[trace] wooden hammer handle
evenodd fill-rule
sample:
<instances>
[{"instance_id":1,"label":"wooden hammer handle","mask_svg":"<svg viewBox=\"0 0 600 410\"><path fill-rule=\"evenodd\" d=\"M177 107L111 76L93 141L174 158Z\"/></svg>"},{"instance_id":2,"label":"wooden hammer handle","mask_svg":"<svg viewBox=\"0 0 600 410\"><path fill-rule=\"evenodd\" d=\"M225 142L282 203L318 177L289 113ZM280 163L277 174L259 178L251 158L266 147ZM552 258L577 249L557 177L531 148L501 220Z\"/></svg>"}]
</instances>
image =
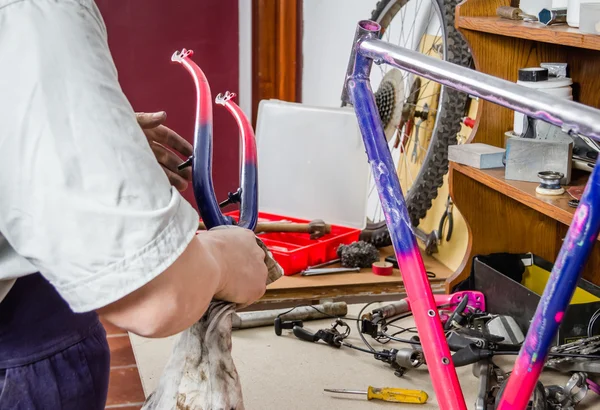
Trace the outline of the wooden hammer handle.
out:
<instances>
[{"instance_id":1,"label":"wooden hammer handle","mask_svg":"<svg viewBox=\"0 0 600 410\"><path fill-rule=\"evenodd\" d=\"M307 223L296 223L274 222L259 222L255 228L255 232L284 232L307 233L312 233L311 225ZM325 223L323 230L323 234L329 234L331 231L331 225ZM199 226L199 230L206 230L204 223L200 222Z\"/></svg>"}]
</instances>

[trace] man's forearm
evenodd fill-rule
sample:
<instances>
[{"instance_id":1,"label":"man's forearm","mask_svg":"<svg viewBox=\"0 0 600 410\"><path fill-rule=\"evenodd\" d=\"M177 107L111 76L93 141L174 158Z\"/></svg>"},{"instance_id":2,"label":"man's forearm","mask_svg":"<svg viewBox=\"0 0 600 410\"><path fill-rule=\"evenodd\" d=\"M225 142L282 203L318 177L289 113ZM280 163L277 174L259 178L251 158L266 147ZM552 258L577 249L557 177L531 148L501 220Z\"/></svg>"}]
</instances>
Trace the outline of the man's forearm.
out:
<instances>
[{"instance_id":1,"label":"man's forearm","mask_svg":"<svg viewBox=\"0 0 600 410\"><path fill-rule=\"evenodd\" d=\"M161 274L141 288L121 299L99 310L98 314L106 320L123 329L145 337L166 337L180 332L189 327L202 317L214 295L218 292L221 280L222 268L209 248L196 236L176 261Z\"/></svg>"}]
</instances>

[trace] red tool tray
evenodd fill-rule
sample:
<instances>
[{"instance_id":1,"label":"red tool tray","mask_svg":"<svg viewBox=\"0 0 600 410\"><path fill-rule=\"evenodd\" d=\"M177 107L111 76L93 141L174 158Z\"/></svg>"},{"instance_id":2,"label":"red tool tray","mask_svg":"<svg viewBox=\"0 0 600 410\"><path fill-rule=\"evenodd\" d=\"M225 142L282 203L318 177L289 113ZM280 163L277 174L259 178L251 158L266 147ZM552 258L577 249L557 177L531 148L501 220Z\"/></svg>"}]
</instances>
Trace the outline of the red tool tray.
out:
<instances>
[{"instance_id":1,"label":"red tool tray","mask_svg":"<svg viewBox=\"0 0 600 410\"><path fill-rule=\"evenodd\" d=\"M284 270L284 274L288 276L298 273L310 266L329 261L337 258L337 249L340 244L351 244L359 239L360 230L336 225L331 225L331 233L315 240L311 239L308 233L265 233L257 235L272 253L274 258ZM272 214L259 212L258 218L259 222L277 222L282 221L298 223L307 223L311 221ZM239 211L234 211L226 214L237 221L239 217Z\"/></svg>"}]
</instances>

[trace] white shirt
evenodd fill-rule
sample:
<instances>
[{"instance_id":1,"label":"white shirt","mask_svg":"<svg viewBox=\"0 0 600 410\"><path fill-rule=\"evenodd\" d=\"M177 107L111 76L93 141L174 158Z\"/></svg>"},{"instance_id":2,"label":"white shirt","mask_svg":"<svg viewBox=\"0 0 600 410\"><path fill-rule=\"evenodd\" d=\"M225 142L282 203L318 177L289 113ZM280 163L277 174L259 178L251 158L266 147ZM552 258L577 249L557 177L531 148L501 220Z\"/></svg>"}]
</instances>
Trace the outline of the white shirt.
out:
<instances>
[{"instance_id":1,"label":"white shirt","mask_svg":"<svg viewBox=\"0 0 600 410\"><path fill-rule=\"evenodd\" d=\"M0 301L17 278L37 271L50 281L75 312L89 311L110 304L144 285L166 269L184 250L195 234L198 224L198 215L191 205L173 188L156 160L128 102L119 85L116 71L107 43L106 31L101 15L92 0L0 0Z\"/></svg>"}]
</instances>

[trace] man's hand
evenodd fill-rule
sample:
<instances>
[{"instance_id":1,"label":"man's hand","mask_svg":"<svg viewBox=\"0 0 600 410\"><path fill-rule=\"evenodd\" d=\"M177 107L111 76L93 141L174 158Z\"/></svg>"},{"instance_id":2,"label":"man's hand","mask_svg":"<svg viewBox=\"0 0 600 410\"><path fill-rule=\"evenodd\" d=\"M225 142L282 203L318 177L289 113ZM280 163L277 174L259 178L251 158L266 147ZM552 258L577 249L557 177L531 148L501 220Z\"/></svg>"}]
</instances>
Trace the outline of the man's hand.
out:
<instances>
[{"instance_id":1,"label":"man's hand","mask_svg":"<svg viewBox=\"0 0 600 410\"><path fill-rule=\"evenodd\" d=\"M166 119L166 113L162 111L154 113L136 113L136 118L144 133L157 160L162 167L169 179L170 183L180 191L185 190L192 177L191 166L183 170L176 169L183 161L176 153L181 154L185 159L193 154L193 148L191 144L172 130L162 125Z\"/></svg>"},{"instance_id":2,"label":"man's hand","mask_svg":"<svg viewBox=\"0 0 600 410\"><path fill-rule=\"evenodd\" d=\"M265 262L265 253L256 242L255 233L247 229L230 225L225 229L215 229L208 231L202 231L197 234L203 245L218 262L221 269L220 281L215 293L215 298L236 303L242 307L248 306L262 297L265 293L268 271Z\"/></svg>"}]
</instances>

